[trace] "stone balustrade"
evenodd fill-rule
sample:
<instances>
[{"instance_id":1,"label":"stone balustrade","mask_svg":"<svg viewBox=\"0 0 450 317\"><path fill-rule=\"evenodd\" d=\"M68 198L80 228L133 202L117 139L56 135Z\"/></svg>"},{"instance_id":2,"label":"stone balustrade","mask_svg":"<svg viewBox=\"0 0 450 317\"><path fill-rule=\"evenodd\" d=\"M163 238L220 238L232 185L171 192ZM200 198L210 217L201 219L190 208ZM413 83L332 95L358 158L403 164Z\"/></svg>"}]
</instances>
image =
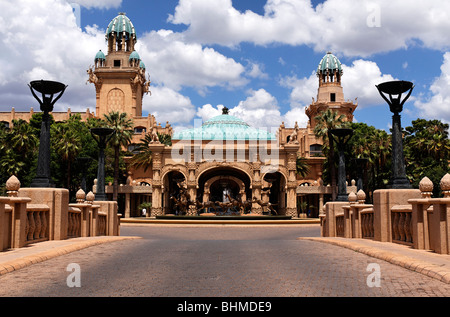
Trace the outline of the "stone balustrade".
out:
<instances>
[{"instance_id":1,"label":"stone balustrade","mask_svg":"<svg viewBox=\"0 0 450 317\"><path fill-rule=\"evenodd\" d=\"M328 202L324 207L324 212L320 215L321 235L325 237L365 238L378 241L405 244L417 249L431 250L441 254L450 254L450 174L445 174L440 183L440 188L444 198L432 198L433 184L426 176L420 183L418 190L412 189L394 189L378 190L374 192L374 204L365 204L366 194L361 190L357 193L349 193L349 202Z\"/></svg>"},{"instance_id":2,"label":"stone balustrade","mask_svg":"<svg viewBox=\"0 0 450 317\"><path fill-rule=\"evenodd\" d=\"M119 235L120 216L117 212L117 202L94 202L95 195L91 192L86 195L81 189L77 194L77 204L68 204L68 190L63 189L31 188L20 188L20 181L13 175L6 183L7 197L0 197L0 251L11 249L21 248L29 244L52 240L61 240L79 237L90 237L104 235Z\"/></svg>"}]
</instances>

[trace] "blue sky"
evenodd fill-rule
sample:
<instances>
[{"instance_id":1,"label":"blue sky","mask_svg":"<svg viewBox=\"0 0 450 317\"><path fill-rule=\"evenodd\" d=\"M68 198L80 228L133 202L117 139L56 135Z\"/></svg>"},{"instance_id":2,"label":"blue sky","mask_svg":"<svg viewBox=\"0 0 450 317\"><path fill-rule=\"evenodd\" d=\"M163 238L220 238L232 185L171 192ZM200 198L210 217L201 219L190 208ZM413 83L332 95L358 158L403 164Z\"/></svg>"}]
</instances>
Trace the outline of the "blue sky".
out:
<instances>
[{"instance_id":1,"label":"blue sky","mask_svg":"<svg viewBox=\"0 0 450 317\"><path fill-rule=\"evenodd\" d=\"M298 121L300 126L306 126L305 107L316 97L318 82L313 73L322 57L329 49L338 57L344 66L343 84L345 99L359 100L354 119L382 129L389 129L392 115L376 90L375 84L394 79L414 81L415 89L402 114L403 126L409 125L415 118L439 119L450 123L450 79L447 75L450 71L450 3L445 1L416 1L414 7L407 0L328 0L324 1L290 0L72 0L81 4L81 29L76 26L74 16L66 0L19 0L13 1L1 0L0 20L6 21L0 37L0 66L4 70L0 76L0 111L25 110L36 106L25 83L31 80L45 78L59 80L69 85L67 92L57 105L57 110L63 111L69 107L74 111L95 110L95 92L93 87L86 84L86 71L99 49L106 50L104 31L111 20L120 12L125 12L133 23L138 34L138 51L152 79L152 96L144 96L144 115L151 113L163 124L168 121L177 128L191 127L196 118L206 119L218 113L223 105L231 109L231 113L258 127L277 128L282 121L289 127Z\"/></svg>"}]
</instances>

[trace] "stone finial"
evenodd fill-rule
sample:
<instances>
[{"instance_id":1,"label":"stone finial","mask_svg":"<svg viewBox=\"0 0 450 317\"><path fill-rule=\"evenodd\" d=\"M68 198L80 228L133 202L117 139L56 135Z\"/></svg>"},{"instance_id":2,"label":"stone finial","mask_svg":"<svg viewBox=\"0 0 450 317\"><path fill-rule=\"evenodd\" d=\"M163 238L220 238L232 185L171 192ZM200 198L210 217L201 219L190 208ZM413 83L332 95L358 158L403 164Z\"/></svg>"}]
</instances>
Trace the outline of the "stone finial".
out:
<instances>
[{"instance_id":1,"label":"stone finial","mask_svg":"<svg viewBox=\"0 0 450 317\"><path fill-rule=\"evenodd\" d=\"M86 196L85 191L84 193L83 189L79 189L76 194L76 197L77 203L84 203Z\"/></svg>"},{"instance_id":2,"label":"stone finial","mask_svg":"<svg viewBox=\"0 0 450 317\"><path fill-rule=\"evenodd\" d=\"M95 198L95 196L93 192L91 190L86 196L85 198L87 203L92 204Z\"/></svg>"},{"instance_id":3,"label":"stone finial","mask_svg":"<svg viewBox=\"0 0 450 317\"><path fill-rule=\"evenodd\" d=\"M357 199L360 204L361 204L365 203L366 197L366 193L361 189L360 189L357 194Z\"/></svg>"},{"instance_id":4,"label":"stone finial","mask_svg":"<svg viewBox=\"0 0 450 317\"><path fill-rule=\"evenodd\" d=\"M420 181L419 186L419 188L421 192L422 197L425 198L431 198L434 186L432 181L427 177L425 177Z\"/></svg>"},{"instance_id":5,"label":"stone finial","mask_svg":"<svg viewBox=\"0 0 450 317\"><path fill-rule=\"evenodd\" d=\"M350 192L349 196L348 194L348 199L351 204L353 204L357 202L357 197L356 193L352 192Z\"/></svg>"},{"instance_id":6,"label":"stone finial","mask_svg":"<svg viewBox=\"0 0 450 317\"><path fill-rule=\"evenodd\" d=\"M18 192L21 184L18 178L14 175L8 179L6 183L7 195L10 197L16 197L18 196Z\"/></svg>"},{"instance_id":7,"label":"stone finial","mask_svg":"<svg viewBox=\"0 0 450 317\"><path fill-rule=\"evenodd\" d=\"M353 178L351 181L351 186L356 186L356 182Z\"/></svg>"},{"instance_id":8,"label":"stone finial","mask_svg":"<svg viewBox=\"0 0 450 317\"><path fill-rule=\"evenodd\" d=\"M450 174L448 173L441 179L440 184L441 191L442 191L445 198L450 198Z\"/></svg>"}]
</instances>

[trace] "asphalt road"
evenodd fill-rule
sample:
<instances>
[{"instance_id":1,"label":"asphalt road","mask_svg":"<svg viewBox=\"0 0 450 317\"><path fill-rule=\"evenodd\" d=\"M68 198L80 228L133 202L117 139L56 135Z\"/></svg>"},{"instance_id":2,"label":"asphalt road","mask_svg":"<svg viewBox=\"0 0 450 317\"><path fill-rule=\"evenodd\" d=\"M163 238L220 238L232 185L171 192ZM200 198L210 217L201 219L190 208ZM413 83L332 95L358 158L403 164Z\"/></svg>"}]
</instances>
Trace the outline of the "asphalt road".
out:
<instances>
[{"instance_id":1,"label":"asphalt road","mask_svg":"<svg viewBox=\"0 0 450 317\"><path fill-rule=\"evenodd\" d=\"M295 239L299 237L319 237L319 227L315 225L261 226L206 226L202 227L188 226L122 225L121 235L142 237L142 239L125 240L91 247L24 268L0 277L0 296L41 297L207 297L315 297L356 296L361 297L450 296L450 285L423 275L351 250L324 243Z\"/></svg>"}]
</instances>

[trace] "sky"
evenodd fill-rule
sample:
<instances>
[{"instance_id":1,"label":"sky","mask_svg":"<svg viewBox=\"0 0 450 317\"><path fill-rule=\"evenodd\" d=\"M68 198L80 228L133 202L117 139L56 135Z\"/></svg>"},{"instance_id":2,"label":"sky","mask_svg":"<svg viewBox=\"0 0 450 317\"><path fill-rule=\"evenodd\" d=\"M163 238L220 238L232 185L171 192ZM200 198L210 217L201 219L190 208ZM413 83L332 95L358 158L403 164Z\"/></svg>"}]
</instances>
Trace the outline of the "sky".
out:
<instances>
[{"instance_id":1,"label":"sky","mask_svg":"<svg viewBox=\"0 0 450 317\"><path fill-rule=\"evenodd\" d=\"M168 120L176 130L192 127L198 119L206 120L220 113L225 105L231 113L258 128L276 129L283 122L288 127L293 127L296 121L300 127L307 127L305 109L317 96L318 80L315 72L322 57L330 50L343 64L342 84L345 99L359 102L355 114L355 122L362 122L389 131L393 114L374 86L385 81L406 80L414 83L415 88L402 113L402 125L407 126L417 118L438 119L450 124L450 1L434 0L312 0L17 0L0 0L0 111L29 111L32 106L38 112L38 106L27 85L30 81L41 79L61 81L69 87L55 106L55 111L95 111L95 90L92 84L87 84L87 71L99 49L106 52L105 31L110 21L121 12L125 12L135 26L138 39L136 48L152 81L151 94L143 97L143 115L152 114L164 126Z\"/></svg>"}]
</instances>

